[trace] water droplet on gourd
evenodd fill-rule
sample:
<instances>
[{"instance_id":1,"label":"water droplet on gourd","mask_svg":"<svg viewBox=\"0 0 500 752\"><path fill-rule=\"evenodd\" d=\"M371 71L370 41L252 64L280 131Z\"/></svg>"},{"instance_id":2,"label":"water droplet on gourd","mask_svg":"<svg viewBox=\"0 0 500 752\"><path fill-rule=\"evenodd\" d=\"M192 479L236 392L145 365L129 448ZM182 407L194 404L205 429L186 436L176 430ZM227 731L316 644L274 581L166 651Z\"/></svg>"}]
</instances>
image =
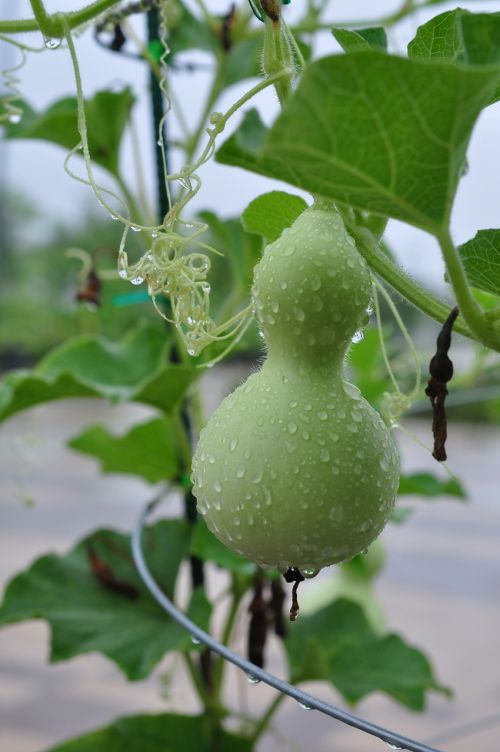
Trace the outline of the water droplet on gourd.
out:
<instances>
[{"instance_id":1,"label":"water droplet on gourd","mask_svg":"<svg viewBox=\"0 0 500 752\"><path fill-rule=\"evenodd\" d=\"M380 466L383 471L386 472L389 470L389 464L386 458L383 455L380 460Z\"/></svg>"},{"instance_id":2,"label":"water droplet on gourd","mask_svg":"<svg viewBox=\"0 0 500 752\"><path fill-rule=\"evenodd\" d=\"M254 685L258 684L262 681L258 677L251 673L247 673L246 676L247 680L249 684Z\"/></svg>"},{"instance_id":3,"label":"water droplet on gourd","mask_svg":"<svg viewBox=\"0 0 500 752\"><path fill-rule=\"evenodd\" d=\"M301 307L295 306L293 310L295 319L300 322L304 321L305 319L305 313Z\"/></svg>"},{"instance_id":4,"label":"water droplet on gourd","mask_svg":"<svg viewBox=\"0 0 500 752\"><path fill-rule=\"evenodd\" d=\"M230 443L229 446L229 450L232 452L234 452L237 447L238 443L238 438L233 438Z\"/></svg>"},{"instance_id":5,"label":"water droplet on gourd","mask_svg":"<svg viewBox=\"0 0 500 752\"><path fill-rule=\"evenodd\" d=\"M322 462L328 462L330 459L330 455L328 450L325 446L323 449L322 447L320 454L320 458Z\"/></svg>"},{"instance_id":6,"label":"water droplet on gourd","mask_svg":"<svg viewBox=\"0 0 500 752\"><path fill-rule=\"evenodd\" d=\"M319 420L323 421L327 421L328 419L328 414L326 411L322 410L320 412L319 410L316 414Z\"/></svg>"},{"instance_id":7,"label":"water droplet on gourd","mask_svg":"<svg viewBox=\"0 0 500 752\"><path fill-rule=\"evenodd\" d=\"M314 292L317 292L321 287L321 283L322 285L321 278L316 275L312 277L311 282L311 287Z\"/></svg>"},{"instance_id":8,"label":"water droplet on gourd","mask_svg":"<svg viewBox=\"0 0 500 752\"><path fill-rule=\"evenodd\" d=\"M291 422L288 423L287 428L288 432L292 435L293 435L297 432L298 428L296 424L297 423Z\"/></svg>"},{"instance_id":9,"label":"water droplet on gourd","mask_svg":"<svg viewBox=\"0 0 500 752\"><path fill-rule=\"evenodd\" d=\"M238 479L242 479L245 475L245 467L243 466L239 466L236 471L236 476Z\"/></svg>"},{"instance_id":10,"label":"water droplet on gourd","mask_svg":"<svg viewBox=\"0 0 500 752\"><path fill-rule=\"evenodd\" d=\"M213 487L216 492L219 493L222 491L222 486L219 480L215 480L213 484Z\"/></svg>"}]
</instances>

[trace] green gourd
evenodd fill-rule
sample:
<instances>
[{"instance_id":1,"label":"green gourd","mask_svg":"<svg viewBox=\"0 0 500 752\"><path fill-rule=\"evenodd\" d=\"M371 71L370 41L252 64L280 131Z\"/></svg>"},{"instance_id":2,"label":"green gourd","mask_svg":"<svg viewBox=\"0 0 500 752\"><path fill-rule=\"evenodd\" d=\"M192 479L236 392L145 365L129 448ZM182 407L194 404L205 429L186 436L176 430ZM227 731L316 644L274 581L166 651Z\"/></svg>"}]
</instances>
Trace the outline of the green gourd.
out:
<instances>
[{"instance_id":1,"label":"green gourd","mask_svg":"<svg viewBox=\"0 0 500 752\"><path fill-rule=\"evenodd\" d=\"M252 293L257 317L269 350L264 364L221 403L201 433L193 461L192 478L199 511L211 531L230 548L264 567L295 568L309 576L324 566L348 560L368 546L382 532L393 507L399 482L399 457L393 438L377 412L365 401L357 388L343 379L344 357L352 338L365 318L370 299L370 274L336 210L313 207L304 211L279 239L268 245L255 269Z\"/></svg>"}]
</instances>

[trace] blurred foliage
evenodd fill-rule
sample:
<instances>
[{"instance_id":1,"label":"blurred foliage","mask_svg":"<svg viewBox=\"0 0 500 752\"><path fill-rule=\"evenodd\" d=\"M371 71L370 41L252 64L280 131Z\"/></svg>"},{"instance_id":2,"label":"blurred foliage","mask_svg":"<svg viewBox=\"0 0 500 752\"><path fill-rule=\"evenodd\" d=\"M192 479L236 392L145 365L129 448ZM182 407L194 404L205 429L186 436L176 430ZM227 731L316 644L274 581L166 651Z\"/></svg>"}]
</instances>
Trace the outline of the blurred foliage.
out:
<instances>
[{"instance_id":1,"label":"blurred foliage","mask_svg":"<svg viewBox=\"0 0 500 752\"><path fill-rule=\"evenodd\" d=\"M130 292L130 286L118 278L104 281L102 291L102 304L98 310L89 310L87 306L76 301L76 295L82 284L80 261L65 255L68 248L79 248L95 256L97 269L114 270L117 249L122 229L106 217L84 209L79 224L69 226L55 220L42 219L39 211L17 196L7 194L4 198L9 219L9 235L4 245L0 283L0 358L4 366L24 360L34 361L55 345L76 334L99 333L112 339L120 338L139 318L147 318L161 330L163 323L147 300L141 304L117 307L114 303L115 296ZM43 232L43 239L37 240L27 235L26 227L35 228L28 233ZM130 238L131 251L138 242L134 236Z\"/></svg>"}]
</instances>

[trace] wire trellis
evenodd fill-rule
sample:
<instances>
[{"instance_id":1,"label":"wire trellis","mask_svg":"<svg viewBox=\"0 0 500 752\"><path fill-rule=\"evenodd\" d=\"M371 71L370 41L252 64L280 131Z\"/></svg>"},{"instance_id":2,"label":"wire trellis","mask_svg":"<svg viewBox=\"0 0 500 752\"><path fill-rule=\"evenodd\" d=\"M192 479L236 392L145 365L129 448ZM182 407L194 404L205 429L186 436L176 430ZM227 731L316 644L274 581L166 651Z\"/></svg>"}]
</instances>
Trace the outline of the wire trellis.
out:
<instances>
[{"instance_id":1,"label":"wire trellis","mask_svg":"<svg viewBox=\"0 0 500 752\"><path fill-rule=\"evenodd\" d=\"M200 628L175 606L171 600L165 595L153 577L145 560L142 545L143 530L148 518L161 500L155 499L145 506L138 519L132 534L132 552L136 568L144 584L153 597L166 613L183 628L190 633L194 641L205 644L208 648L244 671L252 683L263 682L268 685L296 700L303 709L315 710L372 736L377 737L387 744L392 749L413 752L439 752L441 751L424 743L411 739L372 723L326 702L294 686L253 664L217 641L209 634Z\"/></svg>"}]
</instances>

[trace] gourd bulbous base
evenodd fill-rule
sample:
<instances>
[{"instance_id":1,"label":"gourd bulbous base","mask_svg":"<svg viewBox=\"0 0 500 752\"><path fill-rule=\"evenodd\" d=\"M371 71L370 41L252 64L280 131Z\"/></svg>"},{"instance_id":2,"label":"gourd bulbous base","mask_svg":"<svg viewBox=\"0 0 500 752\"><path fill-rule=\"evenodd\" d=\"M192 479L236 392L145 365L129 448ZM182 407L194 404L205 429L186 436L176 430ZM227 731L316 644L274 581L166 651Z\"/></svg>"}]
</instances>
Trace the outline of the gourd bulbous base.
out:
<instances>
[{"instance_id":1,"label":"gourd bulbous base","mask_svg":"<svg viewBox=\"0 0 500 752\"><path fill-rule=\"evenodd\" d=\"M348 560L368 546L385 526L393 507L398 485L399 456L391 435L380 417L353 386L343 381L325 390L312 380L295 378L266 364L260 372L249 377L246 382L224 400L202 432L193 467L194 493L198 500L198 508L209 528L225 545L264 567L295 568L307 571Z\"/></svg>"}]
</instances>

